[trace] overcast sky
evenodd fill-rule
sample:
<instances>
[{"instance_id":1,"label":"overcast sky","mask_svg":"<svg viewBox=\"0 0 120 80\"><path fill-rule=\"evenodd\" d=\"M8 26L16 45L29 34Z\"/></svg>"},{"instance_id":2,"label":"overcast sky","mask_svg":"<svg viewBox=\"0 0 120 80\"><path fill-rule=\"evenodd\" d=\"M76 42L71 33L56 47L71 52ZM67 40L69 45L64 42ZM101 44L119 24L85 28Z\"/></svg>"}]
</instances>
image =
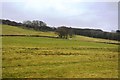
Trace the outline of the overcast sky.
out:
<instances>
[{"instance_id":1,"label":"overcast sky","mask_svg":"<svg viewBox=\"0 0 120 80\"><path fill-rule=\"evenodd\" d=\"M105 31L117 30L118 28L118 2L100 2L96 2L99 0L92 0L92 2L88 1L90 2L84 0L84 2L80 2L83 0L20 0L12 1L10 0L6 1L6 0L3 2L0 2L1 3L2 3L2 19L8 19L20 22L27 20L40 20L46 22L49 26L56 27L64 25L70 27L86 28L97 29L101 29Z\"/></svg>"}]
</instances>

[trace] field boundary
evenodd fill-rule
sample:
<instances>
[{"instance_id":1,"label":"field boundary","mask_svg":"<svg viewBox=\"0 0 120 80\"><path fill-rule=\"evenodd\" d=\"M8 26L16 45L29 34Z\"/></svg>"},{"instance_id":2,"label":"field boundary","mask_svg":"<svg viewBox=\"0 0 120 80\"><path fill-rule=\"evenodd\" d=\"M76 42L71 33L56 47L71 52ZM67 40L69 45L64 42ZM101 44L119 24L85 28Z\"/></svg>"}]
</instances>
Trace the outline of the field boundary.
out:
<instances>
[{"instance_id":1,"label":"field boundary","mask_svg":"<svg viewBox=\"0 0 120 80\"><path fill-rule=\"evenodd\" d=\"M10 37L14 36L15 38L15 36L26 37L40 37L53 38L57 38L59 37L47 36L35 35L0 35L1 36L12 36Z\"/></svg>"}]
</instances>

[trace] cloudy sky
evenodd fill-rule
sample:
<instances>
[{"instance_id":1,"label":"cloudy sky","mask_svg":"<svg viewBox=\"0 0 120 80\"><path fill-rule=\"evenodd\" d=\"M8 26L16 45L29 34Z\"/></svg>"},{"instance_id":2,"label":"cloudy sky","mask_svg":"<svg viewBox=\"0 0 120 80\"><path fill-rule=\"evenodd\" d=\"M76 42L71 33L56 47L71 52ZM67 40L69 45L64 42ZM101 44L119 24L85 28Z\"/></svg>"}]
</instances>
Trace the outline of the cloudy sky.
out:
<instances>
[{"instance_id":1,"label":"cloudy sky","mask_svg":"<svg viewBox=\"0 0 120 80\"><path fill-rule=\"evenodd\" d=\"M117 30L118 28L118 0L114 0L114 2L111 0L104 1L106 0L104 0L100 2L97 1L99 0L89 0L89 3L88 0L5 0L1 2L0 3L2 10L2 14L1 18L4 19L8 19L20 22L27 20L40 20L46 22L49 26L56 27L64 25L69 27L86 28L97 29L101 29L105 31Z\"/></svg>"}]
</instances>

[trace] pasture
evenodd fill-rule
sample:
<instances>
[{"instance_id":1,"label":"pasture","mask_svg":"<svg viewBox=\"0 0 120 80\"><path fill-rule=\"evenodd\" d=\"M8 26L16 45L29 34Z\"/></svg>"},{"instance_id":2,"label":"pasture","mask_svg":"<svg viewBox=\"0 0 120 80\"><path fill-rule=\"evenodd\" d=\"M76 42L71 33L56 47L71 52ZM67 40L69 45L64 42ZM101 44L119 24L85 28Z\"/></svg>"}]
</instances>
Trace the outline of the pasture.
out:
<instances>
[{"instance_id":1,"label":"pasture","mask_svg":"<svg viewBox=\"0 0 120 80\"><path fill-rule=\"evenodd\" d=\"M118 78L118 45L114 44L106 44L109 43L118 43L117 41L101 39L85 37L76 35L71 39L59 39L55 38L39 37L33 37L7 36L2 37L2 77L5 78ZM3 26L3 35L13 34L17 34L34 35L55 36L57 35L52 32L40 32L32 30L28 30L16 27L11 26L11 30L7 28L10 26L4 25ZM17 28L19 32L12 28ZM15 30L16 32L13 31Z\"/></svg>"}]
</instances>

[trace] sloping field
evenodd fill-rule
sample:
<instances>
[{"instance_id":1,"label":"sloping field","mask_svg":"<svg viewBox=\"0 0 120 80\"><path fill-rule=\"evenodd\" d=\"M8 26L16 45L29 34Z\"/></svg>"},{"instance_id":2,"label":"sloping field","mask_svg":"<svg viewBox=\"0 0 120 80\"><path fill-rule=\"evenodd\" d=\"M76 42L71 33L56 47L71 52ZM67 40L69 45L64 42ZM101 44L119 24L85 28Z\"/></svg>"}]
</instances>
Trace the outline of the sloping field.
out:
<instances>
[{"instance_id":1,"label":"sloping field","mask_svg":"<svg viewBox=\"0 0 120 80\"><path fill-rule=\"evenodd\" d=\"M21 27L17 27L8 25L4 25L0 26L1 28L2 26L2 34L5 35L34 35L47 36L55 36L57 35L53 33L55 32L45 32L37 31L30 29L25 29Z\"/></svg>"},{"instance_id":2,"label":"sloping field","mask_svg":"<svg viewBox=\"0 0 120 80\"><path fill-rule=\"evenodd\" d=\"M2 27L2 35L32 35L45 36L49 36L56 37L57 35L53 32L47 32L37 31L30 29L25 29L21 27L12 26L8 25L0 25L0 30ZM112 40L103 39L95 38L88 37L77 35L75 35L73 39L72 37L72 40L78 40L83 41L96 42L110 43L120 43L118 41Z\"/></svg>"},{"instance_id":3,"label":"sloping field","mask_svg":"<svg viewBox=\"0 0 120 80\"><path fill-rule=\"evenodd\" d=\"M88 37L80 36L73 37L72 39L64 39L36 37L29 37L11 36L5 36L3 37L2 38L3 45L2 52L2 59L3 61L2 66L3 74L3 78L118 78L118 45L112 44L101 43L97 43L93 40L103 41L101 39L89 38L88 40ZM5 31L5 28L3 28L3 31ZM3 32L4 34L8 32ZM104 41L108 41L110 40L106 40ZM12 32L9 33L13 34Z\"/></svg>"}]
</instances>

